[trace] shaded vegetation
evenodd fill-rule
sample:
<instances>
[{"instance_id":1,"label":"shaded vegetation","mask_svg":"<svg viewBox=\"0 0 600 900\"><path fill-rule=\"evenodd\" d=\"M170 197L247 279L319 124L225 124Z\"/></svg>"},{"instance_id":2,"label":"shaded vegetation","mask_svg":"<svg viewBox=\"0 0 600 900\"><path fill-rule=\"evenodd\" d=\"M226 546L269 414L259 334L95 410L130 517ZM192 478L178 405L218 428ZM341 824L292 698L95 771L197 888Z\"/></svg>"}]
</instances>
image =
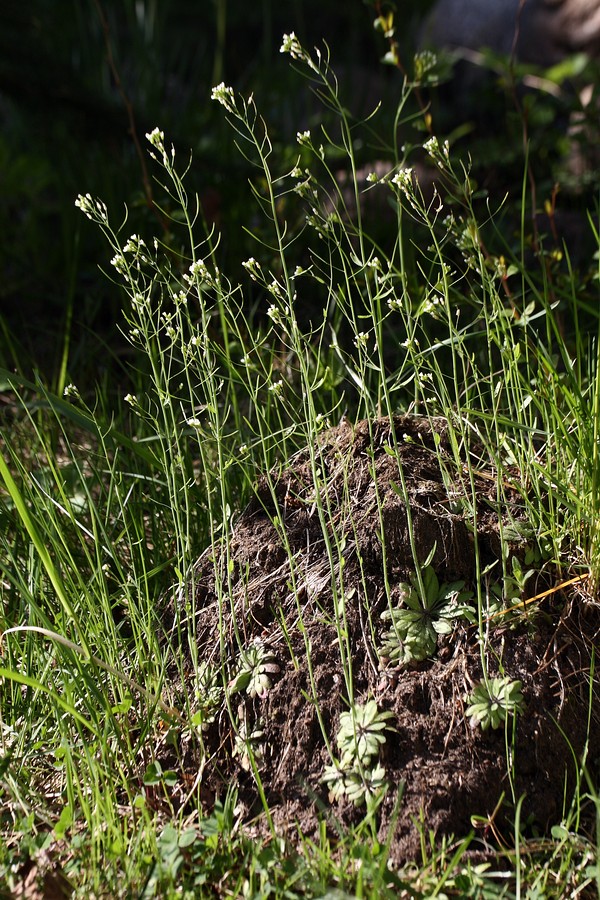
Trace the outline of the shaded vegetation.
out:
<instances>
[{"instance_id":1,"label":"shaded vegetation","mask_svg":"<svg viewBox=\"0 0 600 900\"><path fill-rule=\"evenodd\" d=\"M554 89L530 93L506 60L488 60L502 109L490 134L483 119L443 120L447 60L412 53L418 22L386 5L291 3L285 12L267 0L252 15L236 3L125 3L120 17L100 4L35 3L6 9L0 81L6 123L1 218L7 226L0 362L0 599L0 878L11 896L539 897L596 896L599 887L597 670L600 493L599 246L593 115L583 121L576 90L592 71L573 61L545 77ZM13 57L16 35L42 68ZM72 10L57 33L48 25L59 8Z\"/></svg>"}]
</instances>

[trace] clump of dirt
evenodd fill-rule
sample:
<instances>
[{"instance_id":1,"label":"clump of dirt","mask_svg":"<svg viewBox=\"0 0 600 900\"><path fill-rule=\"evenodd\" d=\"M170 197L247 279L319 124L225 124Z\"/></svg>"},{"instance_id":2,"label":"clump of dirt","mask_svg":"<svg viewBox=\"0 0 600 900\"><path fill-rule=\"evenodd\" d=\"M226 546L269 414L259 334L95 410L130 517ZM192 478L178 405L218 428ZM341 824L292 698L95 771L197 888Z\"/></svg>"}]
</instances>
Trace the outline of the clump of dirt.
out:
<instances>
[{"instance_id":1,"label":"clump of dirt","mask_svg":"<svg viewBox=\"0 0 600 900\"><path fill-rule=\"evenodd\" d=\"M574 757L579 758L588 742L588 760L600 757L597 679L590 690L590 661L600 622L598 607L582 598L553 592L542 602L523 606L519 616L498 616L487 623L485 654L490 675L503 674L522 681L526 712L515 719L514 756L508 765L505 730L483 732L466 718L466 697L483 676L477 626L459 620L451 633L440 637L434 658L404 667L391 667L381 660L382 612L399 599L399 585L428 557L440 581L462 580L474 590L477 551L480 573L492 566L488 580L501 579L501 528L515 539L508 552L522 555L526 525L522 492L500 483L481 449L460 450L452 442L446 421L407 416L350 425L346 422L324 434L315 445L296 455L285 470L263 478L221 550L209 549L198 562L190 589L196 611L197 659L218 664L224 644L231 660L240 659L240 647L261 646L268 657L263 682L229 696L242 733L253 738L260 777L275 824L292 839L298 830L314 835L326 807L342 825L356 823L365 812L342 799L331 803L321 776L331 762L323 732L334 749L341 713L348 709L348 689L341 658L349 657L355 701L375 700L379 709L394 713L380 757L389 786L378 812L381 837L392 827L391 856L398 862L415 858L419 851L417 820L440 835L463 835L471 830L473 814L488 820L486 836L501 833L513 804L524 796L520 819L541 833L562 817L566 780L574 786ZM209 763L204 772L205 786L218 793L234 782L250 817L260 810L255 777L223 707L203 736ZM342 616L346 639L340 642L338 619Z\"/></svg>"}]
</instances>

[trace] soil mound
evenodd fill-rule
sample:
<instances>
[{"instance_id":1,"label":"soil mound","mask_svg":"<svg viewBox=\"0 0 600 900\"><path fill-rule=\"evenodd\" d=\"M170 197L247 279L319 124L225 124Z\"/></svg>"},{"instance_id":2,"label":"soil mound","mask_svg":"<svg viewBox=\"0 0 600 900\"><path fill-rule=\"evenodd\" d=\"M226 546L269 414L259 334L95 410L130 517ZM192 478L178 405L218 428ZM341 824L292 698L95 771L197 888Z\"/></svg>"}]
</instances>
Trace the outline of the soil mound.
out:
<instances>
[{"instance_id":1,"label":"soil mound","mask_svg":"<svg viewBox=\"0 0 600 900\"><path fill-rule=\"evenodd\" d=\"M589 762L600 757L600 726L597 679L590 685L590 662L600 622L598 607L581 596L560 591L487 621L484 646L489 676L504 675L520 680L526 710L505 728L483 730L469 721L466 698L483 676L478 625L457 618L450 633L440 635L432 658L398 667L382 657L383 612L400 601L403 584L415 570L415 557L422 563L428 559L440 582L462 581L475 591L476 552L489 596L501 576L501 528L509 554L522 559L528 547L521 493L507 485L499 492L498 478L481 452L470 449L470 477L445 421L408 416L337 426L291 460L288 469L264 477L221 550L207 552L198 562L191 587L196 610L197 659L204 665L218 665L224 650L232 665L227 672L230 708L237 719L237 736L224 702L205 723L203 738L209 763L202 774L207 787L222 795L226 786L234 782L249 818L260 811L258 774L277 828L293 840L299 828L313 836L323 815L345 826L357 822L365 813L343 797L332 801L321 778L331 759L324 736L335 754L341 713L347 712L350 678L356 704L375 699L378 709L392 714L379 757L389 787L376 816L383 840L392 827L391 856L398 863L419 855L419 822L439 835L465 836L479 815L482 840L503 835L510 844L509 809L524 795L520 821L539 834L562 819L565 794L576 783L574 762L586 749ZM530 595L552 585L551 572L528 581ZM249 739L255 752L255 769L243 747ZM514 726L511 759L506 761Z\"/></svg>"}]
</instances>

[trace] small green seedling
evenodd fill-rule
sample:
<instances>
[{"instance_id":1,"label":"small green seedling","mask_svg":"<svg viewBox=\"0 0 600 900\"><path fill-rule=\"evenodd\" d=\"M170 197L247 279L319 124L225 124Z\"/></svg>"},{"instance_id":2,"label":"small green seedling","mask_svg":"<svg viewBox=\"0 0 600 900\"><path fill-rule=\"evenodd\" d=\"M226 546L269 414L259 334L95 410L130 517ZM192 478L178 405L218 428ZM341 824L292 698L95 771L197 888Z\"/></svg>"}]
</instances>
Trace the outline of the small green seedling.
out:
<instances>
[{"instance_id":1,"label":"small green seedling","mask_svg":"<svg viewBox=\"0 0 600 900\"><path fill-rule=\"evenodd\" d=\"M375 761L386 739L384 731L390 727L388 723L393 714L388 711L379 711L374 700L370 700L364 705L354 705L351 710L340 715L340 725L336 738L337 744L341 754L341 759L326 767L322 779L328 787L331 801L345 796L356 805L383 795L387 786L384 767Z\"/></svg>"},{"instance_id":2,"label":"small green seedling","mask_svg":"<svg viewBox=\"0 0 600 900\"><path fill-rule=\"evenodd\" d=\"M373 768L360 771L356 767L346 771L338 764L333 763L325 768L322 780L328 787L330 801L338 800L345 797L357 806L383 795L388 786L385 777L385 768L380 764L376 764Z\"/></svg>"},{"instance_id":3,"label":"small green seedling","mask_svg":"<svg viewBox=\"0 0 600 900\"><path fill-rule=\"evenodd\" d=\"M504 723L508 715L516 715L522 711L524 704L524 699L522 693L522 683L518 680L512 681L507 677L498 677L478 683L468 699L469 705L465 713L471 718L471 725L480 725L484 732L490 727L496 729Z\"/></svg>"},{"instance_id":4,"label":"small green seedling","mask_svg":"<svg viewBox=\"0 0 600 900\"><path fill-rule=\"evenodd\" d=\"M340 714L340 726L337 736L337 743L342 755L341 762L343 766L352 765L357 761L363 766L368 767L373 759L378 756L380 748L385 742L384 730L389 727L388 720L394 716L390 711L379 711L375 700L370 700L364 705L355 705L350 711Z\"/></svg>"},{"instance_id":5,"label":"small green seedling","mask_svg":"<svg viewBox=\"0 0 600 900\"><path fill-rule=\"evenodd\" d=\"M410 583L400 583L401 598L398 607L383 612L381 618L392 622L392 628L383 634L383 644L379 655L400 664L427 659L435 653L439 635L451 633L457 619L464 618L474 622L474 608L468 604L473 592L464 590L464 581L440 584L432 565L427 565L422 569L420 581L414 572L410 577Z\"/></svg>"},{"instance_id":6,"label":"small green seedling","mask_svg":"<svg viewBox=\"0 0 600 900\"><path fill-rule=\"evenodd\" d=\"M258 770L264 765L265 743L265 732L262 724L259 720L251 729L244 723L241 724L238 734L235 735L234 742L233 755L239 758L241 767L246 771L251 772L253 769L253 763Z\"/></svg>"},{"instance_id":7,"label":"small green seedling","mask_svg":"<svg viewBox=\"0 0 600 900\"><path fill-rule=\"evenodd\" d=\"M229 693L232 694L244 691L252 697L264 698L272 686L272 676L280 672L280 667L272 650L264 645L260 639L256 639L248 648L240 653L238 671L228 686Z\"/></svg>"},{"instance_id":8,"label":"small green seedling","mask_svg":"<svg viewBox=\"0 0 600 900\"><path fill-rule=\"evenodd\" d=\"M214 721L223 699L223 689L220 669L206 662L202 662L196 672L196 689L195 693L196 699L196 708L192 716L192 725L205 731Z\"/></svg>"}]
</instances>

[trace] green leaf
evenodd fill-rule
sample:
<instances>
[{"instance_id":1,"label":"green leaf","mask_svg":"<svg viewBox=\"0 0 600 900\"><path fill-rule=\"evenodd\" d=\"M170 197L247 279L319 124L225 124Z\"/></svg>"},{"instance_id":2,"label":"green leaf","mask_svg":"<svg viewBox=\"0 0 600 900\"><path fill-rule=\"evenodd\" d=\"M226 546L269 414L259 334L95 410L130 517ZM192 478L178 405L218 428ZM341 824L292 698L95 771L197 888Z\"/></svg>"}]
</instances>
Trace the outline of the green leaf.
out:
<instances>
[{"instance_id":1,"label":"green leaf","mask_svg":"<svg viewBox=\"0 0 600 900\"><path fill-rule=\"evenodd\" d=\"M70 704L61 696L36 679L11 670L0 667L0 679L5 678L9 680L29 686L48 695L52 700L56 704L81 724L95 736L98 737L98 733L90 721L85 718L77 709Z\"/></svg>"},{"instance_id":2,"label":"green leaf","mask_svg":"<svg viewBox=\"0 0 600 900\"><path fill-rule=\"evenodd\" d=\"M425 606L429 606L438 599L439 591L439 581L433 567L430 565L425 568L422 574L423 580L423 584L425 591L425 597L421 598Z\"/></svg>"},{"instance_id":3,"label":"green leaf","mask_svg":"<svg viewBox=\"0 0 600 900\"><path fill-rule=\"evenodd\" d=\"M118 446L125 447L137 456L153 466L156 464L156 456L145 444L134 440L110 424L100 426L93 417L73 404L50 392L40 384L35 384L22 376L0 367L0 380L18 396L20 389L24 388L43 398L36 401L36 407L50 409L55 415L69 419L78 427L89 432L101 440L105 440L108 435Z\"/></svg>"},{"instance_id":4,"label":"green leaf","mask_svg":"<svg viewBox=\"0 0 600 900\"><path fill-rule=\"evenodd\" d=\"M478 722L484 732L490 726L494 729L498 728L505 720L508 715L515 715L522 711L523 706L522 683L518 680L512 681L507 677L497 677L485 682L479 683L474 689L469 699L471 704L467 707L466 713L471 719L473 724Z\"/></svg>"},{"instance_id":5,"label":"green leaf","mask_svg":"<svg viewBox=\"0 0 600 900\"><path fill-rule=\"evenodd\" d=\"M59 818L54 827L54 833L57 839L61 840L65 836L66 832L70 829L73 823L73 811L71 806L68 803L61 811Z\"/></svg>"},{"instance_id":6,"label":"green leaf","mask_svg":"<svg viewBox=\"0 0 600 900\"><path fill-rule=\"evenodd\" d=\"M198 834L194 828L189 828L180 835L178 842L178 846L182 849L184 849L194 844L198 838Z\"/></svg>"},{"instance_id":7,"label":"green leaf","mask_svg":"<svg viewBox=\"0 0 600 900\"><path fill-rule=\"evenodd\" d=\"M148 765L143 776L143 784L146 786L153 786L159 784L162 779L162 767L159 761L154 761Z\"/></svg>"},{"instance_id":8,"label":"green leaf","mask_svg":"<svg viewBox=\"0 0 600 900\"><path fill-rule=\"evenodd\" d=\"M229 682L228 687L229 692L233 694L238 692L245 691L250 683L252 676L252 670L243 669Z\"/></svg>"}]
</instances>

